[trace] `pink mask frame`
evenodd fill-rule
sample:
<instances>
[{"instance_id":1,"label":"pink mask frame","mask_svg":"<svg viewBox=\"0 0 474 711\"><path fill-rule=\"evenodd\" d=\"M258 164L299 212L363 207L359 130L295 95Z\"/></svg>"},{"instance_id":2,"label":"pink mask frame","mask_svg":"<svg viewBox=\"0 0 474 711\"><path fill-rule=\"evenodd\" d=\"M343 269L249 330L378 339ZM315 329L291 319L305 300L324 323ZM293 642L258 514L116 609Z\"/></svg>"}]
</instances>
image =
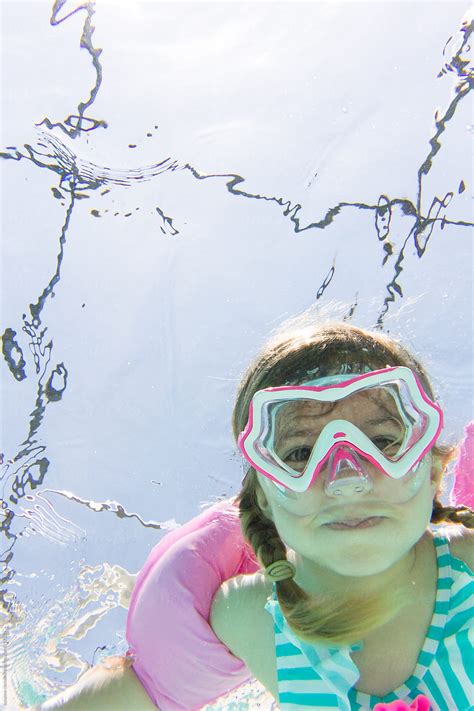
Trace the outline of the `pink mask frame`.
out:
<instances>
[{"instance_id":1,"label":"pink mask frame","mask_svg":"<svg viewBox=\"0 0 474 711\"><path fill-rule=\"evenodd\" d=\"M442 428L443 416L442 409L427 396L418 377L409 367L397 366L358 375L333 376L331 384L327 384L328 379L324 378L299 385L268 388L256 392L251 401L247 425L238 438L238 446L244 457L253 468L274 482L280 490L288 489L298 493L307 491L326 464L332 453L340 447L351 449L361 455L391 479L400 480L418 465L436 441ZM403 381L416 408L425 418L425 429L417 441L413 443L401 457L395 461L386 457L376 445L355 425L347 420L337 419L330 421L322 430L315 443L303 472L295 472L275 455L270 459L264 456L258 445L261 435L265 408L269 403L304 400L315 400L319 402L336 402L356 392L369 388L386 386L395 381Z\"/></svg>"}]
</instances>

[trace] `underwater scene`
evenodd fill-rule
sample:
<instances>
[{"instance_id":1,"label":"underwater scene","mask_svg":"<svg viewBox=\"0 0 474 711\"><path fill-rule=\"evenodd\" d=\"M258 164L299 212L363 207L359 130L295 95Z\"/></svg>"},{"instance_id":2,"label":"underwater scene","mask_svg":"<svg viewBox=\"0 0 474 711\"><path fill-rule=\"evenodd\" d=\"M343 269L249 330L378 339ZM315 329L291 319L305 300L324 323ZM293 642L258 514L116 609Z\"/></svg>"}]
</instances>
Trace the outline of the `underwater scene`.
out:
<instances>
[{"instance_id":1,"label":"underwater scene","mask_svg":"<svg viewBox=\"0 0 474 711\"><path fill-rule=\"evenodd\" d=\"M239 378L272 329L307 308L401 338L426 363L445 414L443 441L456 444L473 415L472 87L473 15L468 2L358 2L214 2L2 0L2 119L0 157L2 196L1 305L1 558L0 707L9 710L37 705L72 683L90 665L128 650L124 627L134 579L154 545L211 505L238 494L245 471L232 435L231 414ZM209 711L279 708L255 679L205 707Z\"/></svg>"}]
</instances>

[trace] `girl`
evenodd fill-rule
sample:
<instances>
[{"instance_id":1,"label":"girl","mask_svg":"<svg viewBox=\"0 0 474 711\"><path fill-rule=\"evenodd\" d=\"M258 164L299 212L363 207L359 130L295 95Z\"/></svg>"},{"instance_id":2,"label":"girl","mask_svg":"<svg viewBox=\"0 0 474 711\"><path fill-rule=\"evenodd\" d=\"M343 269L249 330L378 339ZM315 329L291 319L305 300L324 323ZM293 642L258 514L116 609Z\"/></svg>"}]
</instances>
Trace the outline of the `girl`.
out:
<instances>
[{"instance_id":1,"label":"girl","mask_svg":"<svg viewBox=\"0 0 474 711\"><path fill-rule=\"evenodd\" d=\"M472 535L473 515L471 509L444 507L438 499L443 473L454 451L438 442L443 420L424 368L401 344L378 332L369 332L341 322L290 330L270 342L246 372L239 389L233 416L234 435L249 467L237 500L241 531L260 566L217 584L209 619L214 633L221 641L219 654L229 651L268 689L283 710L308 709L354 711L360 709L431 708L435 711L468 711L473 703L469 635L472 631ZM158 658L159 650L171 650L166 635L161 636L151 597L129 612L128 639L133 641L135 658L114 660L89 671L64 697L45 703L41 709L195 709L222 693L222 675L214 662L208 667L216 670L216 686L209 685L206 700L198 676L168 675ZM196 703L180 701L180 686L196 684ZM181 649L206 664L208 646L189 650L189 644ZM464 525L450 536L430 525L445 522ZM146 643L140 629L140 609L147 610L148 635ZM176 618L173 637L175 646L183 632ZM149 639L156 639L157 656L150 654ZM236 686L236 676L227 679L227 690ZM172 662L179 667L179 655L169 654ZM147 584L142 587L151 594L148 562ZM161 614L170 621L171 604Z\"/></svg>"}]
</instances>

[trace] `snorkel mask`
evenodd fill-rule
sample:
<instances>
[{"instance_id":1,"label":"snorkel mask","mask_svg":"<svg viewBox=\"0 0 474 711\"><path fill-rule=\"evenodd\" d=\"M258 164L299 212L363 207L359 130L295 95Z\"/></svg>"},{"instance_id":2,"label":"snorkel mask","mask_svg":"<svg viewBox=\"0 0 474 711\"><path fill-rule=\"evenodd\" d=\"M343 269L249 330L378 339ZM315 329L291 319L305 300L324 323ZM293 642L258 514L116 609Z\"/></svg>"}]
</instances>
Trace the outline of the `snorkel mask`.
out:
<instances>
[{"instance_id":1,"label":"snorkel mask","mask_svg":"<svg viewBox=\"0 0 474 711\"><path fill-rule=\"evenodd\" d=\"M393 503L404 503L415 495L431 471L431 457L429 453L442 427L442 410L425 393L417 376L410 368L398 366L356 375L352 374L337 375L311 380L300 385L268 388L256 392L251 401L247 425L238 438L238 445L244 457L253 468L272 481L279 493L278 498L287 509L296 508L300 516L310 512L311 498L305 494L315 481L323 478L325 494L332 497L360 497L377 487L377 497ZM376 469L384 475L376 477Z\"/></svg>"}]
</instances>

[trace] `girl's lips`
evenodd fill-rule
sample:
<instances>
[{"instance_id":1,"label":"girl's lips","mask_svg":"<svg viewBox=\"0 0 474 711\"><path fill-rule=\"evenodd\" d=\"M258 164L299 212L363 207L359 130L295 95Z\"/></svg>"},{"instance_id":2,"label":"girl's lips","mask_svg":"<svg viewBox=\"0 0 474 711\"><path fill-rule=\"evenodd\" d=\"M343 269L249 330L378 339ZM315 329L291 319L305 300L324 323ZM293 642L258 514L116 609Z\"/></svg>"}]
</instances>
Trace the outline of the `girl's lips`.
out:
<instances>
[{"instance_id":1,"label":"girl's lips","mask_svg":"<svg viewBox=\"0 0 474 711\"><path fill-rule=\"evenodd\" d=\"M385 518L380 516L374 516L363 519L359 519L340 521L325 524L325 526L333 530L350 530L374 527L380 524Z\"/></svg>"}]
</instances>

